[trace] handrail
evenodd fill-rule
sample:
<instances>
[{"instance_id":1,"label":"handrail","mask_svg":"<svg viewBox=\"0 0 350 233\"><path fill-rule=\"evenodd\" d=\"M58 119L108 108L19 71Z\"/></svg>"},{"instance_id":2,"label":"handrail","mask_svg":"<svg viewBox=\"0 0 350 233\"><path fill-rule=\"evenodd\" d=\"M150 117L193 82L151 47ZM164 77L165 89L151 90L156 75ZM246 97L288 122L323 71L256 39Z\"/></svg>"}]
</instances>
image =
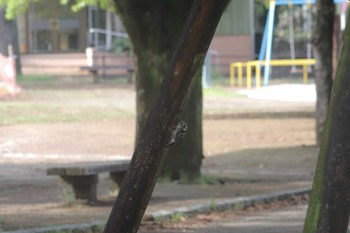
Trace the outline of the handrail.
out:
<instances>
[{"instance_id":1,"label":"handrail","mask_svg":"<svg viewBox=\"0 0 350 233\"><path fill-rule=\"evenodd\" d=\"M235 69L237 66L238 72L238 86L241 87L243 86L243 66L246 66L246 63L240 62L230 63L230 77L234 77L232 78L230 78L230 83L232 87L235 85L234 80Z\"/></svg>"},{"instance_id":2,"label":"handrail","mask_svg":"<svg viewBox=\"0 0 350 233\"><path fill-rule=\"evenodd\" d=\"M96 28L90 28L89 31L89 33L96 33L105 34L109 34L113 36L125 38L128 38L128 34L124 32L113 31L109 31L104 29Z\"/></svg>"},{"instance_id":3,"label":"handrail","mask_svg":"<svg viewBox=\"0 0 350 233\"><path fill-rule=\"evenodd\" d=\"M238 87L243 87L243 66L247 67L246 68L247 88L251 88L252 71L252 67L255 67L256 88L260 88L261 84L261 66L265 66L267 63L271 66L283 66L298 65L303 66L303 82L306 83L308 82L308 73L307 66L316 64L316 59L278 59L276 60L270 60L268 63L264 60L256 60L244 62L235 62L230 64L230 83L233 88L235 84L235 68L239 69L238 70Z\"/></svg>"},{"instance_id":4,"label":"handrail","mask_svg":"<svg viewBox=\"0 0 350 233\"><path fill-rule=\"evenodd\" d=\"M99 46L99 34L103 34L105 35L123 38L128 38L128 34L124 32L113 31L105 30L107 29L95 28L90 28L88 31L88 38L89 44L93 44L95 48Z\"/></svg>"}]
</instances>

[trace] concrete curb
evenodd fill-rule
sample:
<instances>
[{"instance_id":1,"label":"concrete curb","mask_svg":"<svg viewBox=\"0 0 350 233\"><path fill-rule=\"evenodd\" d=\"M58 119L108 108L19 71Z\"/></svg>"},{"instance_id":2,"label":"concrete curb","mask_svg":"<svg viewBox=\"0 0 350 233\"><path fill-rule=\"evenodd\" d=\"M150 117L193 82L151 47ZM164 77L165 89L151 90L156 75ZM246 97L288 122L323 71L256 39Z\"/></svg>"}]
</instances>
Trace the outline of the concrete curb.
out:
<instances>
[{"instance_id":1,"label":"concrete curb","mask_svg":"<svg viewBox=\"0 0 350 233\"><path fill-rule=\"evenodd\" d=\"M100 221L96 221L91 223L75 224L69 224L54 226L43 227L37 228L32 228L14 231L8 231L2 232L0 231L2 233L49 233L66 232L64 233L73 232L79 232L79 230L86 230L99 229L103 229L105 222Z\"/></svg>"},{"instance_id":2,"label":"concrete curb","mask_svg":"<svg viewBox=\"0 0 350 233\"><path fill-rule=\"evenodd\" d=\"M243 209L255 205L253 204L267 203L278 200L282 200L294 196L299 196L307 194L312 190L309 187L304 189L291 190L283 192L277 192L269 194L263 195L258 195L246 197L241 197L230 199L222 199L215 201L214 200L203 204L176 208L171 210L165 210L157 211L151 214L145 215L145 218L149 217L152 218L169 218L175 214L178 213L178 214L189 215L197 213L206 212L216 210L221 210L219 211L235 208Z\"/></svg>"},{"instance_id":3,"label":"concrete curb","mask_svg":"<svg viewBox=\"0 0 350 233\"><path fill-rule=\"evenodd\" d=\"M297 196L301 196L310 193L311 189L309 188L305 188L303 189L299 189L279 192L275 192L270 194L262 195L258 195L246 197L242 197L230 199L222 199L215 201L213 200L206 203L197 205L181 207L168 210L163 210L154 212L150 214L147 214L143 217L148 218L158 219L161 218L171 218L175 214L192 215L190 214L201 213L216 210L221 210L219 211L235 208L243 209L254 205L255 204L268 203L273 201L286 199L290 197ZM96 221L96 222L81 224L68 224L64 225L47 227L35 228L13 231L7 231L2 233L46 233L63 231L68 232L72 231L77 232L84 229L98 229L103 228L105 222L101 221Z\"/></svg>"}]
</instances>

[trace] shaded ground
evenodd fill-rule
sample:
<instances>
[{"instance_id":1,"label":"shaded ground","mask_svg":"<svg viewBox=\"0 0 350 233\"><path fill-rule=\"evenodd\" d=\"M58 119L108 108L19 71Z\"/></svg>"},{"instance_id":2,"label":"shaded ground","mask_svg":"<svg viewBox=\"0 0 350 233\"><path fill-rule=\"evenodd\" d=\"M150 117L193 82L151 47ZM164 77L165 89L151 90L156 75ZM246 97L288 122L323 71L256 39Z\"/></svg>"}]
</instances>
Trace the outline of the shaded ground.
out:
<instances>
[{"instance_id":1,"label":"shaded ground","mask_svg":"<svg viewBox=\"0 0 350 233\"><path fill-rule=\"evenodd\" d=\"M140 232L157 233L193 232L194 233L198 232L213 233L229 233L233 232L246 233L278 233L282 232L291 233L297 233L302 232L306 210L307 198L303 197L298 198L292 198L281 201L276 201L272 203L256 205L244 210L229 210L221 212L217 212L213 211L209 213L203 213L190 216L183 216L179 215L160 222L146 222L141 228Z\"/></svg>"},{"instance_id":2,"label":"shaded ground","mask_svg":"<svg viewBox=\"0 0 350 233\"><path fill-rule=\"evenodd\" d=\"M134 131L135 94L132 86L118 85L60 84L54 88L50 85L28 85L19 99L6 101L0 108L1 129L0 134L0 218L4 230L70 223L90 222L97 220L106 220L115 192L107 175L100 176L99 191L99 199L103 202L92 205L77 202L71 207L66 205L68 196L63 194L64 185L58 178L46 176L46 168L55 164L88 161L113 160L120 157L130 157L133 150ZM205 115L203 123L204 131L204 152L206 157L203 162L203 172L209 181L219 179L225 182L224 185L216 183L212 185L189 185L174 183L158 183L147 212L199 203L206 199L230 198L245 195L249 195L309 186L313 175L317 153L314 142L313 102L286 102L263 100L253 100L236 94L229 88L213 88L205 93Z\"/></svg>"}]
</instances>

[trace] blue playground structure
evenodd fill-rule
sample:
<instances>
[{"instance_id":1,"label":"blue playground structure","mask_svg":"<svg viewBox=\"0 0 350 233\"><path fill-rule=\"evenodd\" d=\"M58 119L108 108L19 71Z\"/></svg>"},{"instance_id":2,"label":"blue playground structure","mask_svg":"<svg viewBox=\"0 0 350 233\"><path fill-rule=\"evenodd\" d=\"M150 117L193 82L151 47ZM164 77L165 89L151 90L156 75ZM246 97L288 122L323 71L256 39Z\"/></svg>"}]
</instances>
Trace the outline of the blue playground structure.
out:
<instances>
[{"instance_id":1,"label":"blue playground structure","mask_svg":"<svg viewBox=\"0 0 350 233\"><path fill-rule=\"evenodd\" d=\"M272 46L273 35L274 25L274 19L276 6L281 5L290 5L288 6L297 5L309 5L313 4L317 1L315 0L271 0L269 6L268 14L265 28L259 55L259 60L261 61L265 60L264 79L264 86L268 85L269 81L270 66ZM334 0L335 4L339 3L343 3L350 2L347 0ZM293 55L293 49L291 49L291 58L295 60L295 55ZM311 52L308 52L308 58L311 58ZM311 12L310 15L311 17Z\"/></svg>"}]
</instances>

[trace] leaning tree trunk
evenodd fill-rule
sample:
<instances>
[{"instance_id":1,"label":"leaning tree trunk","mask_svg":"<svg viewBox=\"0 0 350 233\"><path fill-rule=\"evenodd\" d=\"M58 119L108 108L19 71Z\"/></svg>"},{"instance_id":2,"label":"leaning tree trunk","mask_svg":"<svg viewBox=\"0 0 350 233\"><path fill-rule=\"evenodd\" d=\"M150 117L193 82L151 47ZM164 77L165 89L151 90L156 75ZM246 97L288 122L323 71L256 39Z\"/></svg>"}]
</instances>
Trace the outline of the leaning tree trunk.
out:
<instances>
[{"instance_id":1,"label":"leaning tree trunk","mask_svg":"<svg viewBox=\"0 0 350 233\"><path fill-rule=\"evenodd\" d=\"M128 170L124 179L104 230L105 233L133 233L137 232L139 226L155 185L159 172L164 160L164 152L169 149L167 147L172 132L173 124L177 125L184 106L195 84L195 73L202 64L220 18L229 0L195 0L182 34L181 38L168 67L165 78L160 88L159 93L142 130L139 142L136 147ZM186 139L180 143L189 143Z\"/></svg>"},{"instance_id":2,"label":"leaning tree trunk","mask_svg":"<svg viewBox=\"0 0 350 233\"><path fill-rule=\"evenodd\" d=\"M333 39L334 13L334 7L333 0L317 0L316 7L317 9L317 13L315 29L313 33L312 43L313 45L313 50L316 61L315 72L316 92L317 96L316 105L316 139L317 145L319 145L322 137L325 122L327 114L327 110L330 98L331 91L333 82L332 79L333 75L332 54L333 48L332 43Z\"/></svg>"},{"instance_id":3,"label":"leaning tree trunk","mask_svg":"<svg viewBox=\"0 0 350 233\"><path fill-rule=\"evenodd\" d=\"M348 227L350 208L350 117L350 110L349 106L350 100L350 26L350 14L347 20L347 26L345 30L343 43L339 59L334 86L332 92L326 123L315 175L313 183L312 193L310 198L308 212L305 220L304 233L346 233Z\"/></svg>"},{"instance_id":4,"label":"leaning tree trunk","mask_svg":"<svg viewBox=\"0 0 350 233\"><path fill-rule=\"evenodd\" d=\"M151 107L164 76L169 61L179 38L187 16L193 2L188 0L174 1L160 1L114 0L117 10L130 37L136 57L138 70L136 76L137 125L136 136L136 145L139 139L140 134ZM195 177L200 174L201 161L203 156L202 147L202 126L201 122L202 104L201 83L197 82L196 87L187 106L182 117L189 124L189 129L186 138L191 141L191 145L179 145L169 150L162 174L168 176L172 179L176 179L180 178L180 173L186 174L190 177Z\"/></svg>"}]
</instances>

